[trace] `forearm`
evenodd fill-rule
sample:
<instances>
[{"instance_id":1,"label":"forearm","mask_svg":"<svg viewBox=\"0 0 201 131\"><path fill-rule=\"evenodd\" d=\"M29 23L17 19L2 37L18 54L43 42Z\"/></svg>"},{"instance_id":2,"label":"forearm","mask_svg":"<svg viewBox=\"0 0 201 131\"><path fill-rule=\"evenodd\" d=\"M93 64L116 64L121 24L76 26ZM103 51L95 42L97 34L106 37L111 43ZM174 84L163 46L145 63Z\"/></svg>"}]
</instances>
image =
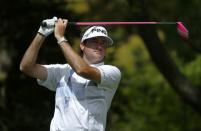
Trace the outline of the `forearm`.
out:
<instances>
[{"instance_id":1,"label":"forearm","mask_svg":"<svg viewBox=\"0 0 201 131\"><path fill-rule=\"evenodd\" d=\"M64 56L70 65L77 74L87 79L93 80L94 81L98 83L100 83L100 73L98 69L93 67L89 65L88 61L86 61L73 50L69 43L64 40L66 39L63 39L65 30L67 25L67 20L63 20L59 18L57 22L55 24L55 28L54 32L55 36L64 55Z\"/></svg>"},{"instance_id":2,"label":"forearm","mask_svg":"<svg viewBox=\"0 0 201 131\"><path fill-rule=\"evenodd\" d=\"M45 39L46 38L38 33L35 37L33 41L32 41L30 45L26 51L21 61L20 66L20 70L28 70L32 68L36 63L37 58L39 50L41 46Z\"/></svg>"},{"instance_id":3,"label":"forearm","mask_svg":"<svg viewBox=\"0 0 201 131\"><path fill-rule=\"evenodd\" d=\"M62 51L65 58L75 71L76 73L81 74L81 73L84 69L85 68L89 66L81 57L81 56L78 55L72 48L69 44L68 42L64 42L60 44L59 45Z\"/></svg>"}]
</instances>

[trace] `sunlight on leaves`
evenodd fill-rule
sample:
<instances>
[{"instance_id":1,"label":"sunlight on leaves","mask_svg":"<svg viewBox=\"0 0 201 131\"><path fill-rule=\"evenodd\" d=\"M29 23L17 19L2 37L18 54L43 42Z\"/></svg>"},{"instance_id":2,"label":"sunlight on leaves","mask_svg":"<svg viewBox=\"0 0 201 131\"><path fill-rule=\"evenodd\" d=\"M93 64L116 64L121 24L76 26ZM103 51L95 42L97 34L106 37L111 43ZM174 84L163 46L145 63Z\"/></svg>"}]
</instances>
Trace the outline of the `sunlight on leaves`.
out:
<instances>
[{"instance_id":1,"label":"sunlight on leaves","mask_svg":"<svg viewBox=\"0 0 201 131\"><path fill-rule=\"evenodd\" d=\"M71 10L75 13L77 14L81 14L85 13L89 11L89 6L86 1L82 0L66 0L68 1L67 8Z\"/></svg>"},{"instance_id":2,"label":"sunlight on leaves","mask_svg":"<svg viewBox=\"0 0 201 131\"><path fill-rule=\"evenodd\" d=\"M144 44L141 38L137 35L132 35L131 38L130 36L126 42L121 42L119 47L116 52L115 57L115 64L120 66L124 68L129 72L132 73L136 70L138 69L138 67L142 65L145 61L149 59L149 55L146 50L144 46Z\"/></svg>"}]
</instances>

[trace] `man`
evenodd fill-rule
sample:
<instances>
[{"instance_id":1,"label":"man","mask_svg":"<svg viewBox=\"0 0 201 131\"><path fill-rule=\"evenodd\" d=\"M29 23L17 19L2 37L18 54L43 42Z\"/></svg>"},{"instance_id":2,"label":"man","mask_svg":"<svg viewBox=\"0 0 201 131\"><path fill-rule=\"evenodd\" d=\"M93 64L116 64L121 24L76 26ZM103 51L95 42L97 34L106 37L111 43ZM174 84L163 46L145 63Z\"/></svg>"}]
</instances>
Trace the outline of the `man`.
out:
<instances>
[{"instance_id":1,"label":"man","mask_svg":"<svg viewBox=\"0 0 201 131\"><path fill-rule=\"evenodd\" d=\"M44 86L53 91L56 91L55 100L55 109L54 116L51 122L50 131L104 131L106 126L107 112L110 106L112 99L119 84L121 77L121 73L117 67L110 65L104 65L104 59L106 52L106 48L111 46L113 43L112 39L109 37L105 28L101 26L95 26L91 27L86 31L82 37L80 44L80 48L82 52L82 56L79 55L73 50L68 41L64 36L64 33L67 26L68 21L60 18L58 19L54 17L53 19L48 19L44 21L48 23L55 23L55 27L40 27L37 34L25 53L21 61L20 66L20 70L26 74L37 79L38 83L43 86ZM69 64L57 64L45 65L37 64L36 62L39 50L46 37L54 31L54 35L57 40L58 45L61 49L66 60Z\"/></svg>"}]
</instances>

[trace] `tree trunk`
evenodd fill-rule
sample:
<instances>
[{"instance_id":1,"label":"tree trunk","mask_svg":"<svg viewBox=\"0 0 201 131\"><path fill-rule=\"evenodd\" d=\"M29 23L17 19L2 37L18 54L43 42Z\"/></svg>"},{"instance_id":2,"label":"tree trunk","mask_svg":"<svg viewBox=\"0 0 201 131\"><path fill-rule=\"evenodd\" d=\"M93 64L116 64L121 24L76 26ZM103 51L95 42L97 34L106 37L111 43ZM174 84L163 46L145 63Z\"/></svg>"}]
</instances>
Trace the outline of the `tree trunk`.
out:
<instances>
[{"instance_id":1,"label":"tree trunk","mask_svg":"<svg viewBox=\"0 0 201 131\"><path fill-rule=\"evenodd\" d=\"M189 81L179 70L169 55L167 51L160 41L157 35L156 30L155 28L150 26L148 27L147 27L144 26L139 28L139 32L141 36L144 41L148 51L153 61L159 70L163 75L165 78L174 89L178 95L180 95L183 100L189 104L196 110L201 114L201 101L199 100L200 94L200 88L194 87Z\"/></svg>"},{"instance_id":2,"label":"tree trunk","mask_svg":"<svg viewBox=\"0 0 201 131\"><path fill-rule=\"evenodd\" d=\"M144 41L144 42L149 53L151 58L159 70L171 86L181 98L201 115L201 99L200 101L201 88L196 87L192 85L188 79L181 73L171 58L166 49L160 41L157 34L155 26L151 25L139 25L138 28L139 33ZM148 11L148 0L141 0L137 1L139 2L141 6L141 10L139 14L139 19L147 21L149 21L148 16L149 16ZM131 6L133 5L132 1L128 0L128 3L129 1Z\"/></svg>"}]
</instances>

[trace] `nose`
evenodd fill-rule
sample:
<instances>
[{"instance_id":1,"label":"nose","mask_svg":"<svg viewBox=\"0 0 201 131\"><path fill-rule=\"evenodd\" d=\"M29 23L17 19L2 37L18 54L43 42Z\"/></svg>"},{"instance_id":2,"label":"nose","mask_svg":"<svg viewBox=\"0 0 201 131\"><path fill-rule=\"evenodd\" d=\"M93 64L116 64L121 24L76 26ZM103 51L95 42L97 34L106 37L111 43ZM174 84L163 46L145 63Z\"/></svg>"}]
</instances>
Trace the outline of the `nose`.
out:
<instances>
[{"instance_id":1,"label":"nose","mask_svg":"<svg viewBox=\"0 0 201 131\"><path fill-rule=\"evenodd\" d=\"M100 49L98 50L105 48L105 43L101 42L98 42L97 45L97 49Z\"/></svg>"}]
</instances>

